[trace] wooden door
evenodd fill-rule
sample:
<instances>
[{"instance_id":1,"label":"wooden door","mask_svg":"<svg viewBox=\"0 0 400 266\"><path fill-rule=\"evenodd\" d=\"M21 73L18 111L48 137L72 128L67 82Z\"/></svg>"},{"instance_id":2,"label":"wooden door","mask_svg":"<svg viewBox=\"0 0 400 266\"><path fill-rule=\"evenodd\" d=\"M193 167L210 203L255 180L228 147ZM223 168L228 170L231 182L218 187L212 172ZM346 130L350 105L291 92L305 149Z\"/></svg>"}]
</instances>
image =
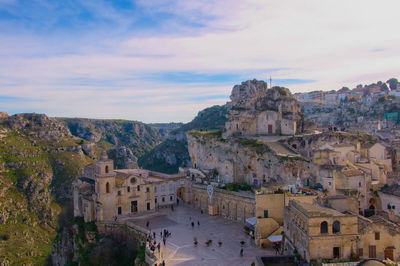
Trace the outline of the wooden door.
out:
<instances>
[{"instance_id":1,"label":"wooden door","mask_svg":"<svg viewBox=\"0 0 400 266\"><path fill-rule=\"evenodd\" d=\"M272 125L270 124L268 124L268 133L270 134L274 133L272 131Z\"/></svg>"},{"instance_id":2,"label":"wooden door","mask_svg":"<svg viewBox=\"0 0 400 266\"><path fill-rule=\"evenodd\" d=\"M387 259L393 260L393 249L391 248L386 248L384 251L384 258Z\"/></svg>"},{"instance_id":3,"label":"wooden door","mask_svg":"<svg viewBox=\"0 0 400 266\"><path fill-rule=\"evenodd\" d=\"M376 246L371 245L370 247L369 245L369 258L376 258Z\"/></svg>"}]
</instances>

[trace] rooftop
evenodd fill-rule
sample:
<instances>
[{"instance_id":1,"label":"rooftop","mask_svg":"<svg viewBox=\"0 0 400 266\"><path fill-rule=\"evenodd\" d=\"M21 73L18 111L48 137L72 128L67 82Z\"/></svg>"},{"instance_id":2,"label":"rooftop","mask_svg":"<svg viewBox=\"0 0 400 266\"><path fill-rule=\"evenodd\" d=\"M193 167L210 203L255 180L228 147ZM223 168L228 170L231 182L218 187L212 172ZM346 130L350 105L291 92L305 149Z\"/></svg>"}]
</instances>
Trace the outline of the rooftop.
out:
<instances>
[{"instance_id":1,"label":"rooftop","mask_svg":"<svg viewBox=\"0 0 400 266\"><path fill-rule=\"evenodd\" d=\"M361 170L355 169L350 169L348 170L344 170L342 171L343 175L347 176L345 177L358 176L363 175L363 172Z\"/></svg>"},{"instance_id":2,"label":"rooftop","mask_svg":"<svg viewBox=\"0 0 400 266\"><path fill-rule=\"evenodd\" d=\"M336 210L330 208L319 206L321 205L297 201L294 200L293 205L299 210L305 214L309 217L333 216L344 216L346 215Z\"/></svg>"},{"instance_id":3,"label":"rooftop","mask_svg":"<svg viewBox=\"0 0 400 266\"><path fill-rule=\"evenodd\" d=\"M388 194L400 197L400 185L398 184L392 184L394 185L386 186L382 187L381 190L382 193Z\"/></svg>"}]
</instances>

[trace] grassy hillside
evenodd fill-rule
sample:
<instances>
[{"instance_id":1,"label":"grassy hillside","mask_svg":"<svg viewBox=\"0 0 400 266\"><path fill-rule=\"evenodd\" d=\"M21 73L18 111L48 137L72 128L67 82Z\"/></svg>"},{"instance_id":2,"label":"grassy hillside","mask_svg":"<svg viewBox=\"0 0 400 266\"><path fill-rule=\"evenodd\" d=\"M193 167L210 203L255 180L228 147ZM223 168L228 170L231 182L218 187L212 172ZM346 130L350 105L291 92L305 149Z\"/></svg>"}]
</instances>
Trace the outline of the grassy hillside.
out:
<instances>
[{"instance_id":1,"label":"grassy hillside","mask_svg":"<svg viewBox=\"0 0 400 266\"><path fill-rule=\"evenodd\" d=\"M80 174L82 167L93 161L83 153L80 147L81 140L70 135L68 131L59 123L43 115L28 114L2 118L0 120L0 264L9 265L44 265L51 251L52 243L57 234L56 230L58 225L57 219L62 207L61 202L69 197L69 188L72 180Z\"/></svg>"}]
</instances>

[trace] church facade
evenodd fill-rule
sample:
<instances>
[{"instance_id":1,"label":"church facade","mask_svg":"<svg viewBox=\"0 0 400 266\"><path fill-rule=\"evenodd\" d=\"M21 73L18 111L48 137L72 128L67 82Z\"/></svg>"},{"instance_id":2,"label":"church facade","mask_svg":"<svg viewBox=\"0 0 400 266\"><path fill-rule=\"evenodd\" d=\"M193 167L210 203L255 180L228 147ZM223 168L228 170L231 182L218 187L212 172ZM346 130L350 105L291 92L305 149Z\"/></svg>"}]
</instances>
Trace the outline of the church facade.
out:
<instances>
[{"instance_id":1,"label":"church facade","mask_svg":"<svg viewBox=\"0 0 400 266\"><path fill-rule=\"evenodd\" d=\"M190 182L185 175L170 175L142 169L114 169L113 165L113 161L104 156L100 160L93 164L86 166L84 170L84 176L76 180L73 185L74 191L74 216L83 216L85 221L110 221L115 220L122 216L138 216L154 212L159 208L169 206L177 203L179 199L185 201L190 201Z\"/></svg>"}]
</instances>

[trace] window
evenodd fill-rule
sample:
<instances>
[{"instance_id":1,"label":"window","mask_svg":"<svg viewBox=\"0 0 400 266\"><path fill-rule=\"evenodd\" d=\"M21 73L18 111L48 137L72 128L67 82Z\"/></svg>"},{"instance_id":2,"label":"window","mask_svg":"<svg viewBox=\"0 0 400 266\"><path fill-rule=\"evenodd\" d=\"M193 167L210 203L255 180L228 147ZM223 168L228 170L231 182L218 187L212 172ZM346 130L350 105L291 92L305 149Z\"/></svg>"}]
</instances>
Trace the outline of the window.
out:
<instances>
[{"instance_id":1,"label":"window","mask_svg":"<svg viewBox=\"0 0 400 266\"><path fill-rule=\"evenodd\" d=\"M137 191L140 191L140 185L137 186Z\"/></svg>"},{"instance_id":2,"label":"window","mask_svg":"<svg viewBox=\"0 0 400 266\"><path fill-rule=\"evenodd\" d=\"M375 240L380 240L380 232L375 232Z\"/></svg>"},{"instance_id":3,"label":"window","mask_svg":"<svg viewBox=\"0 0 400 266\"><path fill-rule=\"evenodd\" d=\"M130 186L127 187L127 192L130 192Z\"/></svg>"},{"instance_id":4,"label":"window","mask_svg":"<svg viewBox=\"0 0 400 266\"><path fill-rule=\"evenodd\" d=\"M325 221L323 221L320 225L320 233L323 234L327 234L328 232L328 223Z\"/></svg>"},{"instance_id":5,"label":"window","mask_svg":"<svg viewBox=\"0 0 400 266\"><path fill-rule=\"evenodd\" d=\"M150 202L148 202L147 205L147 210L150 210Z\"/></svg>"},{"instance_id":6,"label":"window","mask_svg":"<svg viewBox=\"0 0 400 266\"><path fill-rule=\"evenodd\" d=\"M165 202L165 197L162 197L162 202Z\"/></svg>"},{"instance_id":7,"label":"window","mask_svg":"<svg viewBox=\"0 0 400 266\"><path fill-rule=\"evenodd\" d=\"M334 221L334 223L332 225L332 232L335 233L340 233L340 222L338 221Z\"/></svg>"},{"instance_id":8,"label":"window","mask_svg":"<svg viewBox=\"0 0 400 266\"><path fill-rule=\"evenodd\" d=\"M146 187L146 192L150 192L150 188L148 187Z\"/></svg>"},{"instance_id":9,"label":"window","mask_svg":"<svg viewBox=\"0 0 400 266\"><path fill-rule=\"evenodd\" d=\"M110 193L110 186L108 182L106 184L106 193Z\"/></svg>"},{"instance_id":10,"label":"window","mask_svg":"<svg viewBox=\"0 0 400 266\"><path fill-rule=\"evenodd\" d=\"M371 258L376 258L376 246L374 246L370 245L369 248L369 253L368 257Z\"/></svg>"},{"instance_id":11,"label":"window","mask_svg":"<svg viewBox=\"0 0 400 266\"><path fill-rule=\"evenodd\" d=\"M121 196L121 191L118 191L117 195L118 193L118 196Z\"/></svg>"},{"instance_id":12,"label":"window","mask_svg":"<svg viewBox=\"0 0 400 266\"><path fill-rule=\"evenodd\" d=\"M340 258L340 247L334 247L333 250L333 257L336 258Z\"/></svg>"},{"instance_id":13,"label":"window","mask_svg":"<svg viewBox=\"0 0 400 266\"><path fill-rule=\"evenodd\" d=\"M268 218L268 210L264 210L264 218Z\"/></svg>"},{"instance_id":14,"label":"window","mask_svg":"<svg viewBox=\"0 0 400 266\"><path fill-rule=\"evenodd\" d=\"M157 198L155 198L155 203L157 203Z\"/></svg>"},{"instance_id":15,"label":"window","mask_svg":"<svg viewBox=\"0 0 400 266\"><path fill-rule=\"evenodd\" d=\"M363 248L359 248L358 251L358 255L359 257L363 257Z\"/></svg>"},{"instance_id":16,"label":"window","mask_svg":"<svg viewBox=\"0 0 400 266\"><path fill-rule=\"evenodd\" d=\"M118 207L118 215L121 215L122 213L122 207Z\"/></svg>"},{"instance_id":17,"label":"window","mask_svg":"<svg viewBox=\"0 0 400 266\"><path fill-rule=\"evenodd\" d=\"M363 186L362 185L360 181L359 183L359 187Z\"/></svg>"},{"instance_id":18,"label":"window","mask_svg":"<svg viewBox=\"0 0 400 266\"><path fill-rule=\"evenodd\" d=\"M105 173L109 173L109 166L105 166Z\"/></svg>"},{"instance_id":19,"label":"window","mask_svg":"<svg viewBox=\"0 0 400 266\"><path fill-rule=\"evenodd\" d=\"M173 196L170 196L170 201L173 201Z\"/></svg>"}]
</instances>

